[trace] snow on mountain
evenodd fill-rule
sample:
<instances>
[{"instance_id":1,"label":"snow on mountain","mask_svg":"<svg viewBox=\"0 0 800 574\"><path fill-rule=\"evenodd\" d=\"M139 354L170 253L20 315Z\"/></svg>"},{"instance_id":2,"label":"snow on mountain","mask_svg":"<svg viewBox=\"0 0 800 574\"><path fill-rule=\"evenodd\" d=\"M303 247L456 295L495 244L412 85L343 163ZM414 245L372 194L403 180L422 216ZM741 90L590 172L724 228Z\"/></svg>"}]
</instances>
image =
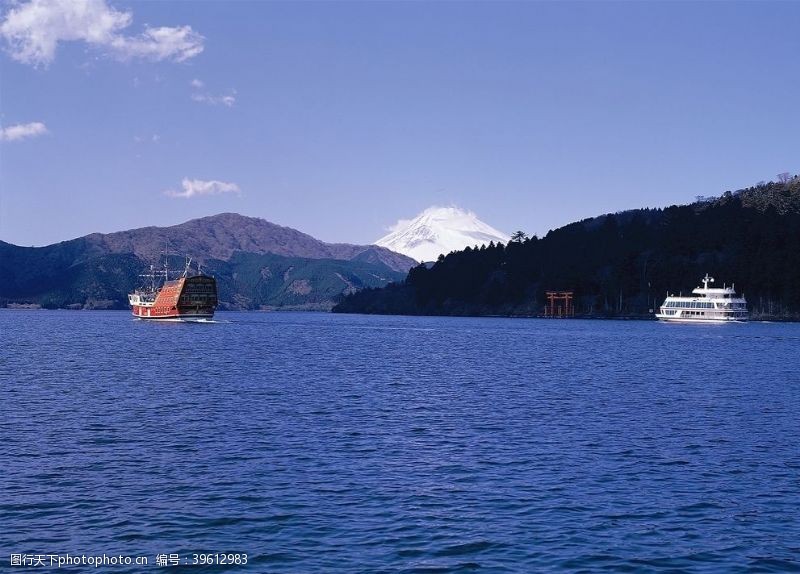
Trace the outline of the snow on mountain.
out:
<instances>
[{"instance_id":1,"label":"snow on mountain","mask_svg":"<svg viewBox=\"0 0 800 574\"><path fill-rule=\"evenodd\" d=\"M436 260L440 254L447 254L452 251L489 243L493 241L506 243L509 239L508 235L483 222L472 212L455 207L442 207L434 206L427 209L411 220L401 220L391 228L391 232L374 243L423 262Z\"/></svg>"}]
</instances>

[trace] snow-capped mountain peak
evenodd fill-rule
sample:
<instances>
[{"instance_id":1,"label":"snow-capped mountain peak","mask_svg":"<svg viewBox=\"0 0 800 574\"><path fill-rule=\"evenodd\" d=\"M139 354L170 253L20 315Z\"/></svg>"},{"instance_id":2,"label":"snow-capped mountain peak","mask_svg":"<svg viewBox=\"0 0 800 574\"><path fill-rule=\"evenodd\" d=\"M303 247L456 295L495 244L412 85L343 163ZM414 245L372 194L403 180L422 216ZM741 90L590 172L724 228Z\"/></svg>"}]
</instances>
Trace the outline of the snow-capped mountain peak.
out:
<instances>
[{"instance_id":1,"label":"snow-capped mountain peak","mask_svg":"<svg viewBox=\"0 0 800 574\"><path fill-rule=\"evenodd\" d=\"M400 220L391 229L390 233L378 240L375 244L403 254L420 261L435 261L440 254L447 254L452 251L493 242L508 242L509 236L483 222L473 213L454 206L448 207L432 206L410 220Z\"/></svg>"}]
</instances>

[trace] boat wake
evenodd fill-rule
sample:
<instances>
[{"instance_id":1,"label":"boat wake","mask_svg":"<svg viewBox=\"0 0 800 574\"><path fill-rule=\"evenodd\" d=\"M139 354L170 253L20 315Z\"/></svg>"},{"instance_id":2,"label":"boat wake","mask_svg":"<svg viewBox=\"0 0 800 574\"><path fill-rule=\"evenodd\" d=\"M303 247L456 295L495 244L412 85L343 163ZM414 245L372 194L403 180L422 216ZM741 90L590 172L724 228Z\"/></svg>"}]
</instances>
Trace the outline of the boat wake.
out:
<instances>
[{"instance_id":1,"label":"boat wake","mask_svg":"<svg viewBox=\"0 0 800 574\"><path fill-rule=\"evenodd\" d=\"M233 323L229 320L222 320L202 318L193 319L189 318L170 318L158 319L134 317L134 320L149 323L180 323L203 324L216 324Z\"/></svg>"}]
</instances>

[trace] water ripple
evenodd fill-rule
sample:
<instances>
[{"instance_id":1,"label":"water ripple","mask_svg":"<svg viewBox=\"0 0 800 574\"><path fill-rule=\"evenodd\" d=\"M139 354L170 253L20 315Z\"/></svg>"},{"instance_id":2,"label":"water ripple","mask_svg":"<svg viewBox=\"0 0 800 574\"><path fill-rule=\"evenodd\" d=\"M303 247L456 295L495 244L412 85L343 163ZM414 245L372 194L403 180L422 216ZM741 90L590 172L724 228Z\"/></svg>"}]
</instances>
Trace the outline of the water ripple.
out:
<instances>
[{"instance_id":1,"label":"water ripple","mask_svg":"<svg viewBox=\"0 0 800 574\"><path fill-rule=\"evenodd\" d=\"M378 317L313 314L224 314L207 326L134 322L123 312L0 312L0 461L0 553L97 553L136 555L247 552L251 571L278 572L600 572L800 572L800 416L800 376L796 368L800 324L751 324L709 329L634 322ZM211 571L237 571L220 565Z\"/></svg>"}]
</instances>

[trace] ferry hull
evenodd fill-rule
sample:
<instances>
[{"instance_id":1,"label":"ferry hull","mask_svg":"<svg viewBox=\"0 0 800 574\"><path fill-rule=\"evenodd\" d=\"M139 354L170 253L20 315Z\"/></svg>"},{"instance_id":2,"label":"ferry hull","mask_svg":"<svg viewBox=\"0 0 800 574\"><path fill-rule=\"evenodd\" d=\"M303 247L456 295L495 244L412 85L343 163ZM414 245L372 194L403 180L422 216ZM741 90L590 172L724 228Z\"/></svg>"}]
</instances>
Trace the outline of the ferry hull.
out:
<instances>
[{"instance_id":1,"label":"ferry hull","mask_svg":"<svg viewBox=\"0 0 800 574\"><path fill-rule=\"evenodd\" d=\"M747 319L739 318L693 318L683 317L665 316L656 314L656 318L661 321L671 323L694 323L715 324L738 323L747 322Z\"/></svg>"}]
</instances>

